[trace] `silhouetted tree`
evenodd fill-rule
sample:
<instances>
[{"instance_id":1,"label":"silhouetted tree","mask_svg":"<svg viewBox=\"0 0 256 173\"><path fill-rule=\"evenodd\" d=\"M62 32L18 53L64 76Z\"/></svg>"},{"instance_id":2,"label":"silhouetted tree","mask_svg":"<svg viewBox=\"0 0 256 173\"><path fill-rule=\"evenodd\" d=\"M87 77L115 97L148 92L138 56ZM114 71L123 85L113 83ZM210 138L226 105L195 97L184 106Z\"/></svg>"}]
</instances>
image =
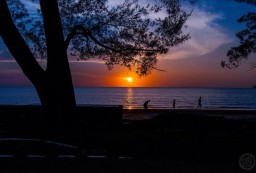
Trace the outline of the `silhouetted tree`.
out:
<instances>
[{"instance_id":1,"label":"silhouetted tree","mask_svg":"<svg viewBox=\"0 0 256 173\"><path fill-rule=\"evenodd\" d=\"M157 55L166 53L170 47L180 45L189 38L189 34L183 34L182 30L186 21L190 14L182 10L180 4L180 0L157 0L144 6L140 4L137 0L117 2L114 5L113 1L101 0L39 0L38 12L30 14L30 12L20 0L0 0L0 34L4 42L24 73L35 87L43 107L47 108L47 110L54 111L60 115L64 113L70 113L76 105L70 69L68 61L68 53L82 59L96 58L104 60L110 70L116 64L122 65L130 68L135 66L139 75L148 75L152 69L156 69ZM36 58L46 58L48 67L44 68L39 65Z\"/></svg>"},{"instance_id":2,"label":"silhouetted tree","mask_svg":"<svg viewBox=\"0 0 256 173\"><path fill-rule=\"evenodd\" d=\"M245 23L247 28L241 31L236 34L237 37L240 41L240 45L233 47L230 48L227 53L227 57L229 58L229 62L222 61L221 64L224 68L225 67L231 68L238 67L243 59L247 59L250 54L255 53L256 53L256 12L249 12L238 19L239 24L240 23ZM256 5L256 0L236 0L234 1L246 3L253 5ZM252 63L252 67L256 67L256 65Z\"/></svg>"}]
</instances>

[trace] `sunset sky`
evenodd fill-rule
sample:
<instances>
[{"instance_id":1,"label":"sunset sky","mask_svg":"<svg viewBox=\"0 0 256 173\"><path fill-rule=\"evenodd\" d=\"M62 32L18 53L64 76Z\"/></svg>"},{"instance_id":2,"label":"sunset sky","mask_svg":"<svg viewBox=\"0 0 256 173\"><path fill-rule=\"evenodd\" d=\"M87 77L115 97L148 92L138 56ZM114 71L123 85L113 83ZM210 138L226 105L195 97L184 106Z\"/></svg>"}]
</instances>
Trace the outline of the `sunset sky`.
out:
<instances>
[{"instance_id":1,"label":"sunset sky","mask_svg":"<svg viewBox=\"0 0 256 173\"><path fill-rule=\"evenodd\" d=\"M245 62L237 69L229 70L220 66L220 62L227 59L225 56L227 51L230 47L238 44L235 35L236 32L243 29L243 25L237 23L237 19L245 13L249 11L255 11L256 7L244 4L237 3L231 0L198 0L194 6L184 6L186 10L194 9L192 15L187 22L188 27L185 31L191 33L191 39L184 44L178 47L171 48L167 54L159 58L158 67L166 72L154 71L148 76L140 78L132 71L120 66L115 66L113 70L109 71L103 62L93 62L75 61L70 58L70 63L74 84L75 86L118 87L251 87L256 85L256 69L251 70L249 63L256 61L256 55L252 55L249 60ZM30 86L31 84L22 73L19 67L10 54L0 38L0 86ZM29 0L26 7L31 7L34 5ZM40 62L42 65L46 62Z\"/></svg>"}]
</instances>

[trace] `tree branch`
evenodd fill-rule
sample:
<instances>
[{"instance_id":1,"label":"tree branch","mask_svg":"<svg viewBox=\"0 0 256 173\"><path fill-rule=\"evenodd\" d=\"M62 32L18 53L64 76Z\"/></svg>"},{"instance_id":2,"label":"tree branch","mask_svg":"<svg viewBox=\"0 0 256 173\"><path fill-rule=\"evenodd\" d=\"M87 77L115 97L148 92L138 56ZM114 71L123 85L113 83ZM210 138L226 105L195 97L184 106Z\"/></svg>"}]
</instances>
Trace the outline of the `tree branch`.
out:
<instances>
[{"instance_id":1,"label":"tree branch","mask_svg":"<svg viewBox=\"0 0 256 173\"><path fill-rule=\"evenodd\" d=\"M0 33L2 38L4 42L15 59L20 66L25 75L33 82L39 82L39 81L44 74L45 71L41 67L36 60L34 56L31 52L28 46L18 31L14 24L13 20L9 11L8 6L5 0L0 0L0 25L1 23L0 29L1 27Z\"/></svg>"},{"instance_id":2,"label":"tree branch","mask_svg":"<svg viewBox=\"0 0 256 173\"><path fill-rule=\"evenodd\" d=\"M66 48L67 48L72 38L73 38L77 35L82 35L91 38L94 42L100 46L109 50L115 51L116 52L131 51L135 51L152 52L159 52L163 50L155 49L148 49L132 48L120 49L116 49L112 47L106 45L97 40L91 33L90 31L85 28L81 25L76 25L68 35L65 41Z\"/></svg>"}]
</instances>

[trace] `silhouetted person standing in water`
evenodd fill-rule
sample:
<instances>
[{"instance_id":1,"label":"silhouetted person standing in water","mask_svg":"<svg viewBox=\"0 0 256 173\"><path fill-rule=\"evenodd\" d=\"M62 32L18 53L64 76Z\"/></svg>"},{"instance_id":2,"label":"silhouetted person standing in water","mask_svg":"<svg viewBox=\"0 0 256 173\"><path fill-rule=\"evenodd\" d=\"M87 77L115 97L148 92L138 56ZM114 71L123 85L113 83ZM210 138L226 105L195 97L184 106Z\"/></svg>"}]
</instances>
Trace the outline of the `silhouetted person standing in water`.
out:
<instances>
[{"instance_id":1,"label":"silhouetted person standing in water","mask_svg":"<svg viewBox=\"0 0 256 173\"><path fill-rule=\"evenodd\" d=\"M147 110L148 108L148 104L150 101L151 100L146 100L148 101L145 101L143 105L144 105L144 109Z\"/></svg>"},{"instance_id":2,"label":"silhouetted person standing in water","mask_svg":"<svg viewBox=\"0 0 256 173\"><path fill-rule=\"evenodd\" d=\"M198 104L197 109L201 109L202 107L202 101L201 96L198 101Z\"/></svg>"},{"instance_id":3,"label":"silhouetted person standing in water","mask_svg":"<svg viewBox=\"0 0 256 173\"><path fill-rule=\"evenodd\" d=\"M177 100L173 99L173 107L171 108L175 109L176 105L176 101Z\"/></svg>"}]
</instances>

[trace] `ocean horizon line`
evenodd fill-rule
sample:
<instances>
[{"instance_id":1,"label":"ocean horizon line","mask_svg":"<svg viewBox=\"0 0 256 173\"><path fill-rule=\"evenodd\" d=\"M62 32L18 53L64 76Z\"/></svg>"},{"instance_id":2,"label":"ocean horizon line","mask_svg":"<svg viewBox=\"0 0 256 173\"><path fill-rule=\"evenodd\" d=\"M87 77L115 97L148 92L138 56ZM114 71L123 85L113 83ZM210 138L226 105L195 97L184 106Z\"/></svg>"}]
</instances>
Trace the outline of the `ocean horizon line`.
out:
<instances>
[{"instance_id":1,"label":"ocean horizon line","mask_svg":"<svg viewBox=\"0 0 256 173\"><path fill-rule=\"evenodd\" d=\"M201 89L255 89L254 86L248 87L228 87L216 86L218 87L210 86L205 86L207 87L201 86L182 87L172 86L74 86L74 89L79 88L164 88L183 89ZM9 88L7 87L16 88L36 88L33 86L25 86L27 85L21 86L16 86L12 85L10 86L0 85L1 88Z\"/></svg>"}]
</instances>

